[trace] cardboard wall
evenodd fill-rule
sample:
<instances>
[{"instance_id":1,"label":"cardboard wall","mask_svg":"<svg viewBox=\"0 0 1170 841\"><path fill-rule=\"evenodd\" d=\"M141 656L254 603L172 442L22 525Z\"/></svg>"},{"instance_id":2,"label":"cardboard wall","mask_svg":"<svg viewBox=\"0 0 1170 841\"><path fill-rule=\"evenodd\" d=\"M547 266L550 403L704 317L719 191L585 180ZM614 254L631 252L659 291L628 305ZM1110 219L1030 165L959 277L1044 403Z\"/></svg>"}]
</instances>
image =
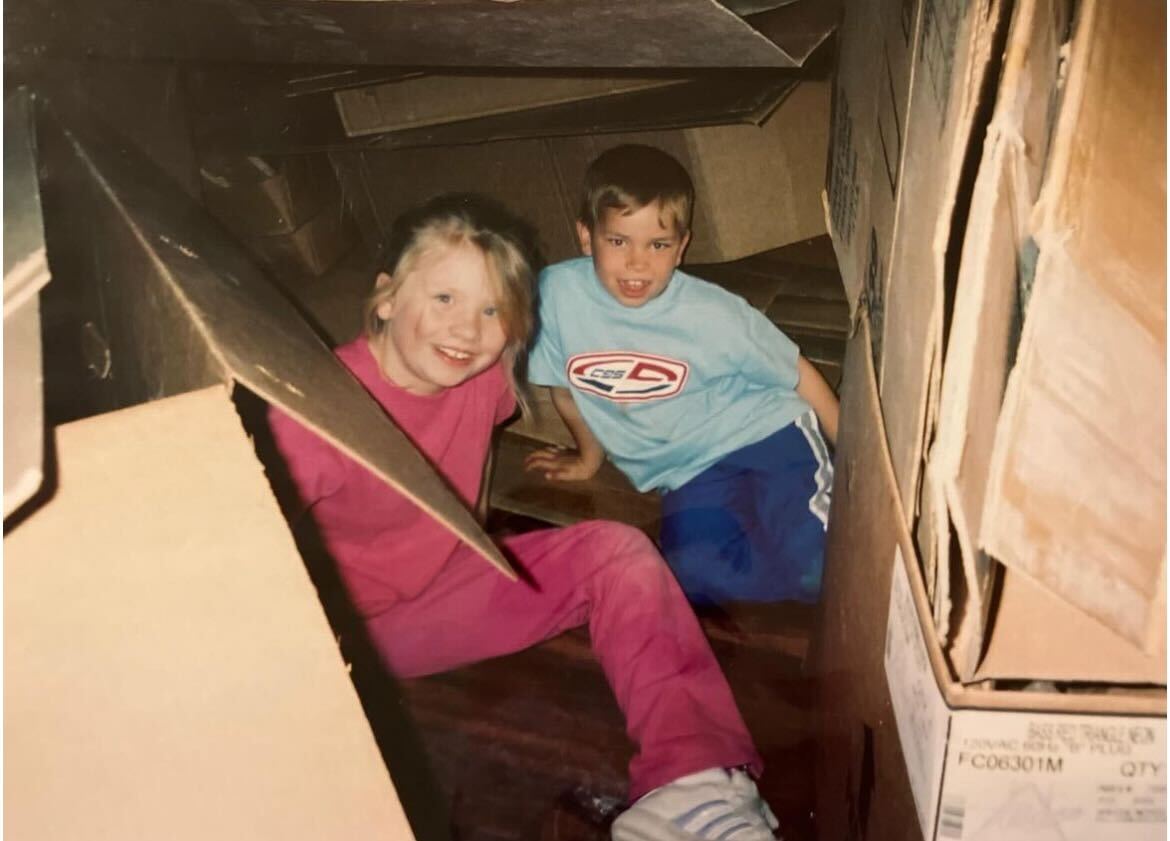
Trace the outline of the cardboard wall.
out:
<instances>
[{"instance_id":1,"label":"cardboard wall","mask_svg":"<svg viewBox=\"0 0 1170 841\"><path fill-rule=\"evenodd\" d=\"M824 167L828 119L828 84L808 81L798 85L763 125L728 125L656 132L617 133L577 137L505 141L456 147L405 149L391 152L335 153L350 200L366 206L355 210L366 238L417 202L446 191L471 190L488 193L503 201L537 226L548 260L561 260L579 253L574 228L582 176L588 163L603 150L622 143L647 143L674 154L690 171L698 192L693 238L687 254L688 262L717 262L738 258L817 235L825 230L817 196Z\"/></svg>"}]
</instances>

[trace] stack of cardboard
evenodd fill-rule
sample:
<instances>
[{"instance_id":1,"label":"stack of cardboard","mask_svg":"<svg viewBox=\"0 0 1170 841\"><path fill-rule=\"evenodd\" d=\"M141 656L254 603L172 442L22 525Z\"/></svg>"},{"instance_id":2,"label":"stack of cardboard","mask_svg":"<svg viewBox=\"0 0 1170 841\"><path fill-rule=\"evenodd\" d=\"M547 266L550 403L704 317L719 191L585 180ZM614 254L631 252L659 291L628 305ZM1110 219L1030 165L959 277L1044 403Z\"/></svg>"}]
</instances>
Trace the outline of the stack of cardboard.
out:
<instances>
[{"instance_id":1,"label":"stack of cardboard","mask_svg":"<svg viewBox=\"0 0 1170 841\"><path fill-rule=\"evenodd\" d=\"M1165 834L1165 77L1164 10L1136 2L1071 4L1050 0L1017 3L872 0L851 6L843 24L826 211L857 327L847 366L834 513L829 541L824 634L825 732L819 779L823 836L909 837L916 822L925 838L1154 838Z\"/></svg>"},{"instance_id":2,"label":"stack of cardboard","mask_svg":"<svg viewBox=\"0 0 1170 841\"><path fill-rule=\"evenodd\" d=\"M203 162L200 171L204 200L209 210L275 272L315 276L321 275L346 253L355 240L353 226L343 204L338 183L326 154L293 155L270 159L257 156L216 158Z\"/></svg>"}]
</instances>

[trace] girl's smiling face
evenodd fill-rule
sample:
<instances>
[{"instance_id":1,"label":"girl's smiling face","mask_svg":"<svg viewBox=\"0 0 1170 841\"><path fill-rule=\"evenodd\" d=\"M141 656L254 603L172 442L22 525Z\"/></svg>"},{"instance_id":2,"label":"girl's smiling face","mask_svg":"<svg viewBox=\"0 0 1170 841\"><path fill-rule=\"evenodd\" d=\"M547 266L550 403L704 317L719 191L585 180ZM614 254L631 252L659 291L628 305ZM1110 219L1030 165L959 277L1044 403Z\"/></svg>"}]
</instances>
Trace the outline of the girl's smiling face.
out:
<instances>
[{"instance_id":1,"label":"girl's smiling face","mask_svg":"<svg viewBox=\"0 0 1170 841\"><path fill-rule=\"evenodd\" d=\"M368 341L383 374L389 380L410 393L432 395L470 379L496 363L506 346L507 338L499 311L499 296L484 253L469 242L440 246L422 253L393 296L377 306L377 316L386 322L385 327ZM391 282L385 272L378 277L378 284Z\"/></svg>"}]
</instances>

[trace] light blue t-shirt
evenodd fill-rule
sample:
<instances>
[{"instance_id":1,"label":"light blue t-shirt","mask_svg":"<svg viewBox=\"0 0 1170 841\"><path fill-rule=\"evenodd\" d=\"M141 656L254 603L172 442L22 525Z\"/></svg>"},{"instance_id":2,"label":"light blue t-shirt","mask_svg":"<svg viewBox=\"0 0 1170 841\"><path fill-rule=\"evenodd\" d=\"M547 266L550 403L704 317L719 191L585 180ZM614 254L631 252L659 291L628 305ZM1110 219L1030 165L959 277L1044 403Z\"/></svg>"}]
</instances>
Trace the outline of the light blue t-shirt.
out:
<instances>
[{"instance_id":1,"label":"light blue t-shirt","mask_svg":"<svg viewBox=\"0 0 1170 841\"><path fill-rule=\"evenodd\" d=\"M796 392L798 347L773 324L738 295L676 270L665 292L638 308L624 307L607 292L595 274L591 258L583 257L548 266L540 278L540 330L529 360L529 379L536 384L568 388L586 423L614 462L639 490L676 489L726 455L765 438L794 421L810 407Z\"/></svg>"}]
</instances>

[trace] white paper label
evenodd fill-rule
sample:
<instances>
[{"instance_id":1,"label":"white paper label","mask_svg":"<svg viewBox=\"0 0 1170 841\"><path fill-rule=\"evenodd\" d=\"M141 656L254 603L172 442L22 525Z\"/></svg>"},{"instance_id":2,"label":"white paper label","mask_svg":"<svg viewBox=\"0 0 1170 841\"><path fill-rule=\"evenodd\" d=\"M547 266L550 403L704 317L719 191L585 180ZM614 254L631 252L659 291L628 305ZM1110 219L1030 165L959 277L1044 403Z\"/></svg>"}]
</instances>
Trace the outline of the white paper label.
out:
<instances>
[{"instance_id":1,"label":"white paper label","mask_svg":"<svg viewBox=\"0 0 1170 841\"><path fill-rule=\"evenodd\" d=\"M901 745L924 839L933 839L935 811L946 751L950 713L935 681L899 546L895 553L885 651L885 670Z\"/></svg>"},{"instance_id":2,"label":"white paper label","mask_svg":"<svg viewBox=\"0 0 1170 841\"><path fill-rule=\"evenodd\" d=\"M1164 718L1049 714L963 710L954 714L945 773L938 838L950 841L1144 841L1166 838L1166 751Z\"/></svg>"}]
</instances>

